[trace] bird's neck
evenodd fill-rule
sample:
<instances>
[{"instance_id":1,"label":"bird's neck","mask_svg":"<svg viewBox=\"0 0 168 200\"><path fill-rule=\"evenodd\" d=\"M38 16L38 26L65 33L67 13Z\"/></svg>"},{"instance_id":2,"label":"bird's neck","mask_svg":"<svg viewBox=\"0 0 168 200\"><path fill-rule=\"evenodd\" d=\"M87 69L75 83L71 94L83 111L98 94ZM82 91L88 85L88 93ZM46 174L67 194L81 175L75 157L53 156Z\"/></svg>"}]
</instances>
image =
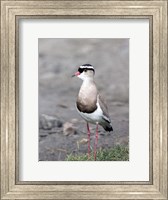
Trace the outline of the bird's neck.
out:
<instances>
[{"instance_id":1,"label":"bird's neck","mask_svg":"<svg viewBox=\"0 0 168 200\"><path fill-rule=\"evenodd\" d=\"M93 78L88 78L84 80L83 81L83 82L80 89L80 93L83 93L81 94L86 93L90 93L93 91L91 90L96 90L96 86Z\"/></svg>"},{"instance_id":2,"label":"bird's neck","mask_svg":"<svg viewBox=\"0 0 168 200\"><path fill-rule=\"evenodd\" d=\"M92 78L85 78L83 81L82 85L93 84L94 84L94 79Z\"/></svg>"}]
</instances>

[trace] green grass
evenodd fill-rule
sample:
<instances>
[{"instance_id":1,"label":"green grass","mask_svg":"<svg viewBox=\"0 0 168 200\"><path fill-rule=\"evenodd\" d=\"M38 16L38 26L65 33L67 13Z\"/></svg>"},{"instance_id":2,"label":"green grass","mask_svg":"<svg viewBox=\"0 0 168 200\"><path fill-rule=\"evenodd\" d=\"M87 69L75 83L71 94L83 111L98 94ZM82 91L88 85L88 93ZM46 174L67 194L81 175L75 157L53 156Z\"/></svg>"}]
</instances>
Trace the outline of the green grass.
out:
<instances>
[{"instance_id":1,"label":"green grass","mask_svg":"<svg viewBox=\"0 0 168 200\"><path fill-rule=\"evenodd\" d=\"M97 161L128 161L129 159L129 150L128 146L122 146L118 145L114 147L109 149L101 149L97 150ZM74 155L70 154L71 155L67 155L66 161L88 161L88 156L87 154L78 155ZM90 159L89 160L90 161L94 161L94 156L92 152Z\"/></svg>"}]
</instances>

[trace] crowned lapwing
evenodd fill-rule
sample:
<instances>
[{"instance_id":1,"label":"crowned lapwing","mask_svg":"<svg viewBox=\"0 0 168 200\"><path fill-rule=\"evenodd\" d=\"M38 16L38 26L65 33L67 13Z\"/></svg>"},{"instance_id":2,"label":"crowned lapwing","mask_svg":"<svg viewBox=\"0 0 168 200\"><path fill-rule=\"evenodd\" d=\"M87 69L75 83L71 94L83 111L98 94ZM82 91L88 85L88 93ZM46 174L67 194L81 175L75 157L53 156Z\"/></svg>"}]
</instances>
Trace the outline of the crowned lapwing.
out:
<instances>
[{"instance_id":1,"label":"crowned lapwing","mask_svg":"<svg viewBox=\"0 0 168 200\"><path fill-rule=\"evenodd\" d=\"M98 140L98 125L101 125L105 130L106 131L113 131L113 130L106 103L100 95L97 89L96 85L94 81L94 77L95 71L92 65L88 64L84 64L79 67L78 70L72 77L76 76L81 79L83 80L83 82L79 91L76 103L76 106L77 110L82 117L82 118L86 120L87 124L88 138L88 160L90 157L90 134L89 123L96 124L96 134L94 146L94 158L96 161L96 151Z\"/></svg>"}]
</instances>

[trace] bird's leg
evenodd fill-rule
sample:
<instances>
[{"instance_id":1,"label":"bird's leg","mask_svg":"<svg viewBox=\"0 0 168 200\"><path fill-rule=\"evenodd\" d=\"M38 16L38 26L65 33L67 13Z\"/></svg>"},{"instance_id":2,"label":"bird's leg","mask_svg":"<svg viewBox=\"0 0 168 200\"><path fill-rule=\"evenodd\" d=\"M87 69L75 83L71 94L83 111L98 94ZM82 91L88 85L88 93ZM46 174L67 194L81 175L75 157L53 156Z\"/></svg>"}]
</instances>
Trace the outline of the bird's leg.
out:
<instances>
[{"instance_id":1,"label":"bird's leg","mask_svg":"<svg viewBox=\"0 0 168 200\"><path fill-rule=\"evenodd\" d=\"M96 160L96 152L98 140L98 123L95 124L97 124L96 127L96 134L94 148L94 160Z\"/></svg>"},{"instance_id":2,"label":"bird's leg","mask_svg":"<svg viewBox=\"0 0 168 200\"><path fill-rule=\"evenodd\" d=\"M87 127L88 135L88 159L90 159L90 134L89 123L87 123Z\"/></svg>"}]
</instances>

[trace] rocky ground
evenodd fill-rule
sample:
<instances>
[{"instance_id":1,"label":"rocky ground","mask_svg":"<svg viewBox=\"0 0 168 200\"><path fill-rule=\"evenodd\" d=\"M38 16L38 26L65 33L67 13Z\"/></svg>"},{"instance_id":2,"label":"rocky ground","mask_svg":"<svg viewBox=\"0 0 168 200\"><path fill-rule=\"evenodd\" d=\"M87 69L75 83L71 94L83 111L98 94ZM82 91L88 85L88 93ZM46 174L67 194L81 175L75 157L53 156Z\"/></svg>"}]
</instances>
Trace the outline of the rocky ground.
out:
<instances>
[{"instance_id":1,"label":"rocky ground","mask_svg":"<svg viewBox=\"0 0 168 200\"><path fill-rule=\"evenodd\" d=\"M108 104L110 116L112 121L114 131L109 133L105 132L100 126L98 148L109 148L115 145L128 145L129 139L129 39L41 39L39 41L39 160L50 161L65 160L67 154L76 154L87 153L87 131L85 122L76 111L75 104L76 97L82 82L81 80L75 77L71 78L72 74L77 71L79 65L87 63L92 64L95 68L95 81L100 92L105 98ZM95 134L95 125L91 125L91 146L93 149Z\"/></svg>"}]
</instances>

